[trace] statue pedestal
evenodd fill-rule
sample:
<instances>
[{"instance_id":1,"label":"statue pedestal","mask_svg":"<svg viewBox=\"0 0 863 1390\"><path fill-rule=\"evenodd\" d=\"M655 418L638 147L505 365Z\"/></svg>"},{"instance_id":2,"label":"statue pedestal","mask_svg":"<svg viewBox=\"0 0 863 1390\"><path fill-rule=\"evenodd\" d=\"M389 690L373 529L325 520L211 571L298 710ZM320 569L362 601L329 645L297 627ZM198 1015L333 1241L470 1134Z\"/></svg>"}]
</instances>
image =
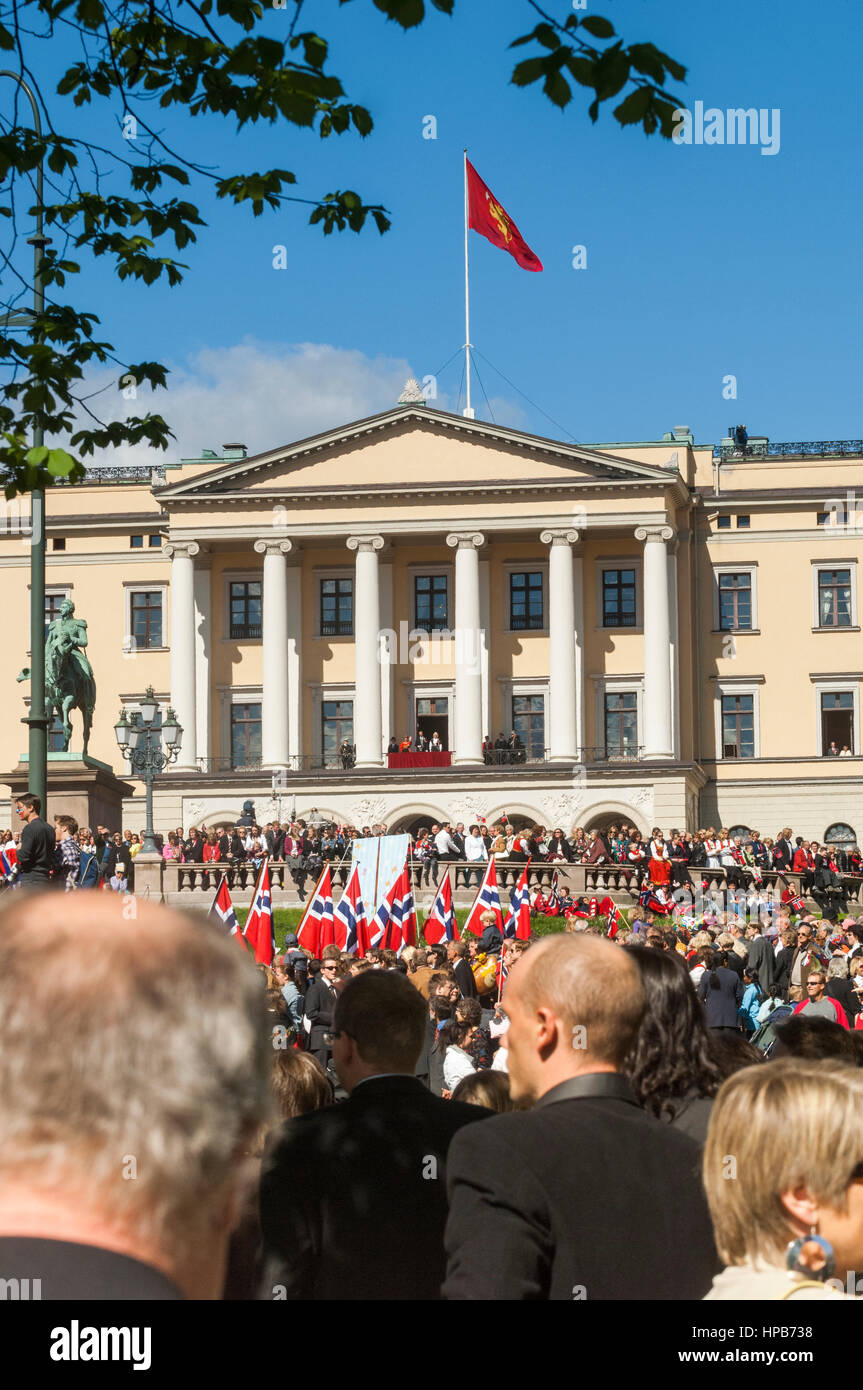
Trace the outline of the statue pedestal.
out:
<instances>
[{"instance_id":1,"label":"statue pedestal","mask_svg":"<svg viewBox=\"0 0 863 1390\"><path fill-rule=\"evenodd\" d=\"M47 807L42 810L43 818L50 823L55 815L66 814L73 816L81 827L96 830L97 825L106 826L110 831L122 830L122 801L134 794L134 785L118 778L111 767L93 758L70 752L49 752L47 759ZM0 774L0 779L11 787L13 810L16 798L28 790L29 767L27 754L22 756L17 767L9 773ZM13 813L11 820L14 826L17 819Z\"/></svg>"}]
</instances>

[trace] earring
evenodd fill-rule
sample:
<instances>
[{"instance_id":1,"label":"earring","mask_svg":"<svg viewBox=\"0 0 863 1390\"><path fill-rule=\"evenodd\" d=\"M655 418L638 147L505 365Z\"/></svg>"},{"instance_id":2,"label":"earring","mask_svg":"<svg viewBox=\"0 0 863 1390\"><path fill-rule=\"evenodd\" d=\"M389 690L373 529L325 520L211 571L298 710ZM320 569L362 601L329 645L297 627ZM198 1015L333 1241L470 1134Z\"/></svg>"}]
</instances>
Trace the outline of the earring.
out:
<instances>
[{"instance_id":1,"label":"earring","mask_svg":"<svg viewBox=\"0 0 863 1390\"><path fill-rule=\"evenodd\" d=\"M809 1235L800 1237L788 1243L785 1262L790 1274L797 1274L805 1278L822 1282L832 1278L835 1271L835 1253L831 1243L817 1233L816 1226L812 1224Z\"/></svg>"}]
</instances>

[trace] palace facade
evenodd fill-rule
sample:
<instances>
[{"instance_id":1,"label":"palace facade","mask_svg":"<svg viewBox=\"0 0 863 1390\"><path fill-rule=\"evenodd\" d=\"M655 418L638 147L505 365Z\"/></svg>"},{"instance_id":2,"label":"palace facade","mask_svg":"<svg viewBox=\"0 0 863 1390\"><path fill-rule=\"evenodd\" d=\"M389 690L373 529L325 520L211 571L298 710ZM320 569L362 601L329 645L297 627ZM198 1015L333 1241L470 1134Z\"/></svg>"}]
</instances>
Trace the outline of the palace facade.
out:
<instances>
[{"instance_id":1,"label":"palace facade","mask_svg":"<svg viewBox=\"0 0 863 1390\"><path fill-rule=\"evenodd\" d=\"M807 837L845 839L863 829L859 561L863 547L854 491L863 481L862 443L771 444L766 438L698 445L685 427L645 443L567 444L432 409L409 388L397 406L379 415L250 457L235 443L153 469L98 469L83 484L49 491L46 618L69 596L87 625L98 696L89 753L127 777L112 730L122 703L131 708L152 685L164 712L171 704L184 731L179 761L155 783L156 829L229 820L251 796L260 821L317 811L338 821L408 828L433 820L509 816L567 830L623 819L640 827L748 826L768 835L788 823ZM29 549L13 509L0 540L8 661L2 765L13 769L26 749L25 707L13 670L27 664ZM389 767L387 744L419 731L438 734L452 761L449 767ZM516 762L483 758L483 742L516 732L523 748ZM143 828L143 785L124 806L124 826ZM73 711L73 749L80 748L80 715Z\"/></svg>"}]
</instances>

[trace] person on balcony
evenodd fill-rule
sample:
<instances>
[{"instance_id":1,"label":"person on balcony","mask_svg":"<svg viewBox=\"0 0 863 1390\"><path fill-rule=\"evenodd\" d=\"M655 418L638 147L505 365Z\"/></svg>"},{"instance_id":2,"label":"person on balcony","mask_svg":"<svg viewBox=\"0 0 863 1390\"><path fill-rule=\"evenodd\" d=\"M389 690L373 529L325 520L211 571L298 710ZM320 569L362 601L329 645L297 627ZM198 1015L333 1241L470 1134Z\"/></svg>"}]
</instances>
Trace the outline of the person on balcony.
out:
<instances>
[{"instance_id":1,"label":"person on balcony","mask_svg":"<svg viewBox=\"0 0 863 1390\"><path fill-rule=\"evenodd\" d=\"M519 734L513 729L509 741L510 759L512 763L522 763L526 761L526 751L525 746Z\"/></svg>"},{"instance_id":2,"label":"person on balcony","mask_svg":"<svg viewBox=\"0 0 863 1390\"><path fill-rule=\"evenodd\" d=\"M439 753L443 751L443 745L439 733L435 730L432 735L431 739L428 746L428 751L436 753Z\"/></svg>"},{"instance_id":3,"label":"person on balcony","mask_svg":"<svg viewBox=\"0 0 863 1390\"><path fill-rule=\"evenodd\" d=\"M552 833L551 839L548 844L546 859L559 862L561 861L572 862L572 852L561 828L556 828Z\"/></svg>"},{"instance_id":4,"label":"person on balcony","mask_svg":"<svg viewBox=\"0 0 863 1390\"><path fill-rule=\"evenodd\" d=\"M387 750L388 754L394 754L399 752L399 744L395 737L394 733L390 738Z\"/></svg>"},{"instance_id":5,"label":"person on balcony","mask_svg":"<svg viewBox=\"0 0 863 1390\"><path fill-rule=\"evenodd\" d=\"M471 888L471 875L475 873L477 888L481 883L484 870L482 866L488 861L488 853L478 825L472 824L464 841L464 857L467 863L465 870L465 888Z\"/></svg>"},{"instance_id":6,"label":"person on balcony","mask_svg":"<svg viewBox=\"0 0 863 1390\"><path fill-rule=\"evenodd\" d=\"M210 830L202 851L204 864L213 864L218 863L221 857L220 848L217 835L215 830ZM202 886L206 889L210 889L210 875L206 871L202 876Z\"/></svg>"},{"instance_id":7,"label":"person on balcony","mask_svg":"<svg viewBox=\"0 0 863 1390\"><path fill-rule=\"evenodd\" d=\"M427 735L421 730L417 733L416 744L416 752L425 753L428 749L429 745Z\"/></svg>"},{"instance_id":8,"label":"person on balcony","mask_svg":"<svg viewBox=\"0 0 863 1390\"><path fill-rule=\"evenodd\" d=\"M482 744L482 748L483 760L486 765L492 764L494 760L494 746L490 737L490 734L486 734L483 739Z\"/></svg>"},{"instance_id":9,"label":"person on balcony","mask_svg":"<svg viewBox=\"0 0 863 1390\"><path fill-rule=\"evenodd\" d=\"M586 856L582 861L585 865L602 865L611 863L611 851L603 831L592 831L591 839Z\"/></svg>"},{"instance_id":10,"label":"person on balcony","mask_svg":"<svg viewBox=\"0 0 863 1390\"><path fill-rule=\"evenodd\" d=\"M494 744L494 761L498 764L502 764L509 761L509 745L502 731L501 730Z\"/></svg>"}]
</instances>

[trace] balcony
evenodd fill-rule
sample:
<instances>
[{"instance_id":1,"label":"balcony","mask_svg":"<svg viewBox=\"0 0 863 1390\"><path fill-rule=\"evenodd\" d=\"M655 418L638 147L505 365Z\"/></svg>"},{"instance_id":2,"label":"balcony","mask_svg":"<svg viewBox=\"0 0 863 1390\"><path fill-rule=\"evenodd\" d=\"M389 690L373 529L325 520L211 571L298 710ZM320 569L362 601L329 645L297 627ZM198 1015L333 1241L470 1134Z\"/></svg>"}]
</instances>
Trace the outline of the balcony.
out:
<instances>
[{"instance_id":1,"label":"balcony","mask_svg":"<svg viewBox=\"0 0 863 1390\"><path fill-rule=\"evenodd\" d=\"M743 446L730 439L723 440L721 444L714 446L713 457L721 462L741 461L748 459L789 458L848 458L863 457L863 440L772 442L765 437L751 437Z\"/></svg>"}]
</instances>

